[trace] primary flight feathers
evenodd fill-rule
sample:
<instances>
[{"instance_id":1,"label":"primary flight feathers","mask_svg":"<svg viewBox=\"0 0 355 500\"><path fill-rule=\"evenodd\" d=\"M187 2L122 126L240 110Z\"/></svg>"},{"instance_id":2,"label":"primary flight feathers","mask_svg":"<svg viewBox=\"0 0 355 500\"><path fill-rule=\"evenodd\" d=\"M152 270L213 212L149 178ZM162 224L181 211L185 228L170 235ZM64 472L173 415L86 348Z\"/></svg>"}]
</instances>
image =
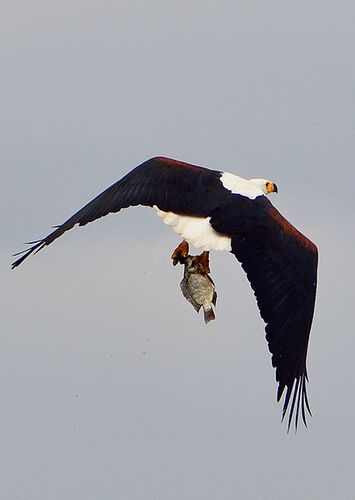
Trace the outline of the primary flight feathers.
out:
<instances>
[{"instance_id":1,"label":"primary flight feathers","mask_svg":"<svg viewBox=\"0 0 355 500\"><path fill-rule=\"evenodd\" d=\"M296 428L300 413L306 425L306 410L310 413L306 389L307 374L306 363L307 350L315 302L318 252L316 246L293 226L280 214L266 197L268 193L277 192L277 186L270 181L259 179L247 180L232 174L213 170L162 157L156 157L145 162L134 169L91 201L44 238L32 243L13 264L13 268L19 266L31 253L39 251L76 225L84 225L106 215L130 206L141 205L154 207L165 223L171 226L184 240L205 251L214 250L227 250L232 252L240 262L254 291L261 316L266 324L266 336L278 384L277 401L286 392L283 407L283 419L289 407L288 429L294 415Z\"/></svg>"}]
</instances>

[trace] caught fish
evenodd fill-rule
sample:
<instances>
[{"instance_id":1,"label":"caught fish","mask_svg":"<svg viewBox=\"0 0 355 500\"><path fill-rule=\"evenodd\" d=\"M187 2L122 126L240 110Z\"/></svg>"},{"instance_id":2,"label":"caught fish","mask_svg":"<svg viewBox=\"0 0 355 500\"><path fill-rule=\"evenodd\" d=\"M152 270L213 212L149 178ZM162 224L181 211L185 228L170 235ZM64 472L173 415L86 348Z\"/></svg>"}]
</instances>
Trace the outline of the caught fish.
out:
<instances>
[{"instance_id":1,"label":"caught fish","mask_svg":"<svg viewBox=\"0 0 355 500\"><path fill-rule=\"evenodd\" d=\"M216 304L217 296L214 283L206 271L206 268L201 261L200 256L187 255L183 260L184 266L184 275L180 285L183 295L193 306L198 313L201 307L203 307L205 323L215 319L213 308Z\"/></svg>"}]
</instances>

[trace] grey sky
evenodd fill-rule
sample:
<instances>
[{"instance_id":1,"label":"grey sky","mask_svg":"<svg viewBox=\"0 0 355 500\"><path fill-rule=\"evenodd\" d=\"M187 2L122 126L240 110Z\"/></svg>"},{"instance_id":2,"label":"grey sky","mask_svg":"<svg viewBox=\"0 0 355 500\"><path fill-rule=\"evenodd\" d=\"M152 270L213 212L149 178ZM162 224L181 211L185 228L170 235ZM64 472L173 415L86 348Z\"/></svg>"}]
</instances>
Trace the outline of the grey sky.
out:
<instances>
[{"instance_id":1,"label":"grey sky","mask_svg":"<svg viewBox=\"0 0 355 500\"><path fill-rule=\"evenodd\" d=\"M8 2L1 11L1 208L1 398L0 497L9 500L118 499L122 500L353 499L354 443L354 238L352 215L354 208L354 2L164 1L27 1ZM284 215L320 247L319 293L309 355L309 395L314 417L295 436L280 424L281 406L275 403L276 383L253 294L235 258L228 254L213 254L211 266L219 297L216 321L206 327L178 289L183 269L172 268L169 256L179 240L149 209L130 209L69 233L15 271L10 271L11 253L23 249L23 242L39 238L131 168L156 153L250 177L265 177L276 181L280 193L271 200Z\"/></svg>"}]
</instances>

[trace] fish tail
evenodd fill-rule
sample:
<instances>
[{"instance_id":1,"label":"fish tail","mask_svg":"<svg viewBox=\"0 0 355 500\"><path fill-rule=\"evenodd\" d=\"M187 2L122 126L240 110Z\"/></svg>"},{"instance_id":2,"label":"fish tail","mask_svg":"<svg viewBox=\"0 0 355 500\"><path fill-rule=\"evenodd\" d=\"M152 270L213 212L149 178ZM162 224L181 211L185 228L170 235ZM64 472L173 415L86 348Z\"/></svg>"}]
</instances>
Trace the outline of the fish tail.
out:
<instances>
[{"instance_id":1,"label":"fish tail","mask_svg":"<svg viewBox=\"0 0 355 500\"><path fill-rule=\"evenodd\" d=\"M213 310L212 308L207 310L204 309L204 319L206 324L210 321L215 319L215 315Z\"/></svg>"}]
</instances>

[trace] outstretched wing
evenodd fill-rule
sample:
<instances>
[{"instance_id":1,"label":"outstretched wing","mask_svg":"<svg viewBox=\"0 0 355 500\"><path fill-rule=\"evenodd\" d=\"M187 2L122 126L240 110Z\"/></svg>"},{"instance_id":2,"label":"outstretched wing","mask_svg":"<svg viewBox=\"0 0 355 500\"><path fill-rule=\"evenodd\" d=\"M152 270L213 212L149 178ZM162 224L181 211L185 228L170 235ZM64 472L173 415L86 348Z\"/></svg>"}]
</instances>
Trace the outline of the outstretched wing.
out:
<instances>
[{"instance_id":1,"label":"outstretched wing","mask_svg":"<svg viewBox=\"0 0 355 500\"><path fill-rule=\"evenodd\" d=\"M108 188L91 201L44 238L30 243L31 247L16 255L23 254L12 264L12 268L19 266L29 255L40 250L51 243L65 232L73 228L76 224L83 226L110 213L117 212L124 208L137 205L156 206L162 210L202 217L206 216L218 206L225 203L226 195L222 185L219 180L221 172L215 171L162 157L158 157L148 160L131 171L124 177Z\"/></svg>"},{"instance_id":2,"label":"outstretched wing","mask_svg":"<svg viewBox=\"0 0 355 500\"><path fill-rule=\"evenodd\" d=\"M232 236L232 252L241 263L254 291L261 316L266 324L266 337L272 357L272 363L276 370L276 379L278 383L277 400L279 401L286 387L286 393L283 406L283 419L289 407L288 430L295 413L295 427L297 428L300 410L306 426L306 410L311 414L306 391L307 373L306 362L307 350L315 303L318 253L315 245L288 222L273 206L266 197L259 197L253 200L236 195L222 211L211 218L211 223L215 230Z\"/></svg>"}]
</instances>

